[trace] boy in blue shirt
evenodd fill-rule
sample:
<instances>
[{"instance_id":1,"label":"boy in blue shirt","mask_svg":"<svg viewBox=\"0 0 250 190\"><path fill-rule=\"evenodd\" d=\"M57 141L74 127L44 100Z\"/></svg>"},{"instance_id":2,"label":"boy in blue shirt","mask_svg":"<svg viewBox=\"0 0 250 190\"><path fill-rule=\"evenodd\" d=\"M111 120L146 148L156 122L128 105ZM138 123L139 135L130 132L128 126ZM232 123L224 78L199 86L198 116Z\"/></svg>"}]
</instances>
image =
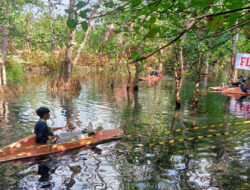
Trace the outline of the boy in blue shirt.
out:
<instances>
[{"instance_id":1,"label":"boy in blue shirt","mask_svg":"<svg viewBox=\"0 0 250 190\"><path fill-rule=\"evenodd\" d=\"M38 122L36 123L35 127L34 132L36 135L36 142L39 143L48 143L46 142L50 139L53 143L54 142L57 140L58 136L53 134L53 129L54 131L60 129L62 129L63 128L58 128L56 129L48 127L47 122L47 121L50 117L50 110L48 108L44 107L41 107L36 110L37 115L41 117L40 118Z\"/></svg>"},{"instance_id":2,"label":"boy in blue shirt","mask_svg":"<svg viewBox=\"0 0 250 190\"><path fill-rule=\"evenodd\" d=\"M243 92L247 93L250 92L250 90L246 85L246 79L244 79L240 82L239 86Z\"/></svg>"},{"instance_id":3,"label":"boy in blue shirt","mask_svg":"<svg viewBox=\"0 0 250 190\"><path fill-rule=\"evenodd\" d=\"M48 140L51 140L52 143L61 143L75 139L83 139L91 136L102 130L103 129L100 125L96 130L93 130L93 127L91 123L90 126L82 131L67 132L65 137L63 134L59 137L58 135L54 135L53 132L59 129L67 130L66 129L66 127L54 128L52 128L48 127L47 122L47 121L50 117L50 111L48 108L44 107L41 107L36 110L37 115L40 116L40 120L36 123L35 127L34 132L36 135L36 142L39 143L47 143ZM87 135L82 135L85 134Z\"/></svg>"}]
</instances>

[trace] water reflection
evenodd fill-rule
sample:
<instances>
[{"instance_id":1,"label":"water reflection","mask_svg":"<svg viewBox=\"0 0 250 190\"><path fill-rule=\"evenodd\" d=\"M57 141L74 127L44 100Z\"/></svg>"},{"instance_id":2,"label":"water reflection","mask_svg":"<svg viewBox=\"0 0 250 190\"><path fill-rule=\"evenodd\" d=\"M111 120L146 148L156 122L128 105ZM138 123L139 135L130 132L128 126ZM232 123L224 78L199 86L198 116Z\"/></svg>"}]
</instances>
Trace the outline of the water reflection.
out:
<instances>
[{"instance_id":1,"label":"water reflection","mask_svg":"<svg viewBox=\"0 0 250 190\"><path fill-rule=\"evenodd\" d=\"M6 101L0 100L0 114L1 118L0 123L3 125L9 122L8 117L9 117L9 113L8 102Z\"/></svg>"},{"instance_id":2,"label":"water reflection","mask_svg":"<svg viewBox=\"0 0 250 190\"><path fill-rule=\"evenodd\" d=\"M32 90L28 94L24 92L21 96L11 100L0 101L0 109L1 128L0 137L0 145L3 146L24 137L33 132L34 125L38 118L35 113L36 107L47 106L52 110L49 124L58 127L66 124L70 129L87 127L90 121L95 128L101 124L104 129L122 128L125 135L131 135L131 138L126 138L120 141L99 145L93 149L81 150L76 150L63 155L52 155L45 160L38 162L25 162L21 164L8 163L0 166L0 185L5 189L119 189L229 189L243 188L249 189L249 161L250 153L249 144L250 136L249 132L224 135L225 133L240 130L247 129L247 124L242 123L249 118L245 113L249 111L248 98L231 99L222 95L209 93L205 91L208 86L218 83L218 79L208 78L204 79L201 87L204 92L199 97L199 107L191 108L195 88L193 80L185 79L182 86L181 99L182 105L179 110L175 111L175 82L171 77L167 77L156 85L141 83L140 92L126 91L119 77L112 79L113 90L110 86L110 80L109 76L89 73L81 84L82 90L76 93L54 94L46 91L46 84L41 83L37 86L28 81L26 88ZM144 146L134 148L128 148L139 144ZM173 143L159 144L161 142L168 142L173 139ZM183 138L191 140L176 141ZM118 147L122 151L115 151ZM94 151L96 154L87 154ZM237 126L234 122L240 122Z\"/></svg>"},{"instance_id":3,"label":"water reflection","mask_svg":"<svg viewBox=\"0 0 250 190\"><path fill-rule=\"evenodd\" d=\"M242 97L236 99L232 98L230 100L230 112L231 114L236 115L236 116L242 118L240 117L250 118L250 102L246 96L242 96Z\"/></svg>"},{"instance_id":4,"label":"water reflection","mask_svg":"<svg viewBox=\"0 0 250 190\"><path fill-rule=\"evenodd\" d=\"M23 171L18 173L19 176L24 176L19 182L19 189L41 189L45 188L54 189L105 189L110 188L115 189L119 189L120 183L121 182L114 180L118 174L115 167L114 160L117 159L114 154L106 153L102 153L102 145L99 147L92 147L90 151L94 151L98 155L88 156L89 150L78 151L74 151L67 155L57 156L56 159L51 157L48 161L41 161L36 164L29 167ZM109 146L110 148L114 146L114 143L110 143ZM108 182L111 180L113 181L112 183Z\"/></svg>"}]
</instances>

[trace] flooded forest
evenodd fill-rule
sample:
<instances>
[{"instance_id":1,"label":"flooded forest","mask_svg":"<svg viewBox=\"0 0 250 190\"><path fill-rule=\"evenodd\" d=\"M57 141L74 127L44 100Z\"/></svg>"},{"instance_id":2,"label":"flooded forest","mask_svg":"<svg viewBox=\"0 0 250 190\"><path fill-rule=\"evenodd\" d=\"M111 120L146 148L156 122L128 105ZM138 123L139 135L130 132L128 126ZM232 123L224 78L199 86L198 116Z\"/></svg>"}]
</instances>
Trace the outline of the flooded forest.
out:
<instances>
[{"instance_id":1,"label":"flooded forest","mask_svg":"<svg viewBox=\"0 0 250 190\"><path fill-rule=\"evenodd\" d=\"M246 0L66 0L0 0L0 184L0 189L7 190L83 190L180 190L184 189L213 190L231 190L250 189L250 42L250 3ZM48 132L46 142L38 142L37 126L39 121ZM66 141L59 141L63 136L72 134L79 135ZM40 114L40 108L49 110Z\"/></svg>"}]
</instances>

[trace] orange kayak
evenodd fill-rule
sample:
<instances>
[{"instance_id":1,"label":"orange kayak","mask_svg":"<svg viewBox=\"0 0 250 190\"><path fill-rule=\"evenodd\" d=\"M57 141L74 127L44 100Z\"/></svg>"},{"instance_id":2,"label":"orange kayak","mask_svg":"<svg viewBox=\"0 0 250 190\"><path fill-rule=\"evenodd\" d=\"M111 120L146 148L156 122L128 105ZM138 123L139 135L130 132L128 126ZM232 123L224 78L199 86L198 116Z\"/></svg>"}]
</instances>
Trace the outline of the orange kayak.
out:
<instances>
[{"instance_id":1,"label":"orange kayak","mask_svg":"<svg viewBox=\"0 0 250 190\"><path fill-rule=\"evenodd\" d=\"M101 143L113 138L118 135L122 134L122 130L118 129L110 129L112 130L101 131L94 135L86 139L79 140L75 140L63 143L57 144L39 144L35 142L35 134L32 134L28 136L23 139L13 143L0 149L0 163L3 162L15 160L19 159L28 158L55 153L62 152L72 149L82 147L89 147L89 146Z\"/></svg>"},{"instance_id":2,"label":"orange kayak","mask_svg":"<svg viewBox=\"0 0 250 190\"><path fill-rule=\"evenodd\" d=\"M140 78L141 81L153 82L157 82L163 78L163 76L162 75L158 75L158 77L152 76L151 76Z\"/></svg>"},{"instance_id":3,"label":"orange kayak","mask_svg":"<svg viewBox=\"0 0 250 190\"><path fill-rule=\"evenodd\" d=\"M250 92L247 93L242 91L240 87L236 87L232 88L228 88L222 91L222 93L227 95L228 94L239 94L243 96L249 96L250 94Z\"/></svg>"}]
</instances>

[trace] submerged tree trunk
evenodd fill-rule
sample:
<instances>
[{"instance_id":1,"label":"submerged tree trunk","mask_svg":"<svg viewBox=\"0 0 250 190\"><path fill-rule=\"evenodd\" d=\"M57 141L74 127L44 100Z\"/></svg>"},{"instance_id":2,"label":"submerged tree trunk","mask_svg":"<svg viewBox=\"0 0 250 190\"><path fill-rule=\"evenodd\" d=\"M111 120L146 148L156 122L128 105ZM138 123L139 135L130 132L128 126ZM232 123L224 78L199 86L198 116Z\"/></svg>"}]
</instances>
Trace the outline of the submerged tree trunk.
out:
<instances>
[{"instance_id":1,"label":"submerged tree trunk","mask_svg":"<svg viewBox=\"0 0 250 190\"><path fill-rule=\"evenodd\" d=\"M198 105L198 100L199 92L200 78L198 77L195 84L195 92L193 97L192 106L194 108L196 108Z\"/></svg>"},{"instance_id":2,"label":"submerged tree trunk","mask_svg":"<svg viewBox=\"0 0 250 190\"><path fill-rule=\"evenodd\" d=\"M183 80L182 74L184 73L184 63L183 52L183 48L184 47L180 46L179 51L180 63L180 67L175 66L174 68L175 80L176 87L175 90L176 103L175 110L179 110L181 107L181 100L180 93L182 88ZM177 58L178 60L178 56L177 54Z\"/></svg>"},{"instance_id":3,"label":"submerged tree trunk","mask_svg":"<svg viewBox=\"0 0 250 190\"><path fill-rule=\"evenodd\" d=\"M239 32L238 27L236 27L235 32L236 33L232 35L232 49L231 64L231 78L235 78L236 77L235 74L235 70L236 72L235 68L236 52L236 46L238 39L238 34ZM236 23L237 26L238 22L238 20Z\"/></svg>"},{"instance_id":4,"label":"submerged tree trunk","mask_svg":"<svg viewBox=\"0 0 250 190\"><path fill-rule=\"evenodd\" d=\"M181 107L181 98L180 93L182 88L183 80L181 73L181 69L176 67L174 68L175 78L176 87L175 90L175 97L176 97L175 101L176 103L175 110L179 110Z\"/></svg>"},{"instance_id":5,"label":"submerged tree trunk","mask_svg":"<svg viewBox=\"0 0 250 190\"><path fill-rule=\"evenodd\" d=\"M202 67L201 65L202 55L200 55L198 62L197 77L195 85L195 90L192 102L192 108L197 108L198 104L199 90L200 92L199 88L200 84L201 72Z\"/></svg>"},{"instance_id":6,"label":"submerged tree trunk","mask_svg":"<svg viewBox=\"0 0 250 190\"><path fill-rule=\"evenodd\" d=\"M140 68L140 63L138 62L135 63L136 70L135 77L134 81L133 86L134 91L138 91L139 89L139 81L140 71L141 73Z\"/></svg>"},{"instance_id":7,"label":"submerged tree trunk","mask_svg":"<svg viewBox=\"0 0 250 190\"><path fill-rule=\"evenodd\" d=\"M55 48L55 44L54 29L54 25L53 14L52 16L53 12L53 5L51 1L52 0L48 0L49 11L50 23L50 29L51 43L51 50L54 50Z\"/></svg>"},{"instance_id":8,"label":"submerged tree trunk","mask_svg":"<svg viewBox=\"0 0 250 190\"><path fill-rule=\"evenodd\" d=\"M0 99L0 115L2 118L2 123L6 123L9 122L9 111L8 102L4 101L1 101Z\"/></svg>"},{"instance_id":9,"label":"submerged tree trunk","mask_svg":"<svg viewBox=\"0 0 250 190\"><path fill-rule=\"evenodd\" d=\"M2 59L0 61L1 61L0 70L0 85L5 87L7 85L6 78L6 70L5 65L7 53L8 41L8 30L7 25L2 25L3 26L0 26L1 37L0 35L1 42L1 49Z\"/></svg>"},{"instance_id":10,"label":"submerged tree trunk","mask_svg":"<svg viewBox=\"0 0 250 190\"><path fill-rule=\"evenodd\" d=\"M131 82L131 71L130 70L129 61L127 61L126 66L128 72L128 76L127 87L126 86L127 91L129 91Z\"/></svg>"}]
</instances>

